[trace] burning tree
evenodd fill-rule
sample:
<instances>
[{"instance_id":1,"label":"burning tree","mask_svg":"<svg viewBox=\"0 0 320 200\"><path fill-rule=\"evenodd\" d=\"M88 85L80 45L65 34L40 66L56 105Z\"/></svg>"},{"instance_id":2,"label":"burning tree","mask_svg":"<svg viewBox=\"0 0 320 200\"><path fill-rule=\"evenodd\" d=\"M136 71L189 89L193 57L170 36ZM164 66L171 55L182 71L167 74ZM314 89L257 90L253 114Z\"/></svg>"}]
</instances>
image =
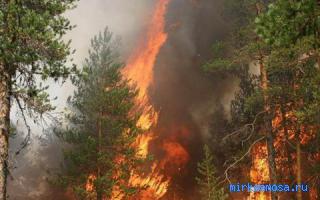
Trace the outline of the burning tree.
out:
<instances>
[{"instance_id":1,"label":"burning tree","mask_svg":"<svg viewBox=\"0 0 320 200\"><path fill-rule=\"evenodd\" d=\"M232 138L231 142L242 145L247 144L250 146L228 166L225 172L226 179L229 179L228 172L247 156L251 154L250 178L253 183L267 183L284 182L290 184L294 183L301 184L304 178L314 185L319 176L317 170L311 175L304 170L309 167L317 168L319 145L315 139L319 137L319 67L319 4L316 0L294 1L277 0L272 3L265 1L253 1L248 4L239 5L236 1L235 7L247 8L247 12L239 14L241 20L237 20L237 32L233 35L235 43L229 46L225 54L206 65L207 69L216 71L231 72L241 78L241 89L233 103L233 116L232 124L234 128L224 139ZM261 199L270 198L275 199L277 194L255 194L251 193L250 199ZM257 68L258 80L248 73L251 64L251 68ZM304 199L300 190L296 195L298 199ZM305 160L302 155L309 157ZM309 197L316 198L316 194ZM303 164L303 160L308 161Z\"/></svg>"},{"instance_id":2,"label":"burning tree","mask_svg":"<svg viewBox=\"0 0 320 200\"><path fill-rule=\"evenodd\" d=\"M267 61L269 67L270 81L272 85L272 91L275 107L274 130L277 135L277 139L276 143L279 156L278 160L283 160L282 151L287 152L290 161L295 163L288 163L284 166L279 162L278 166L279 170L284 171L292 165L291 173L295 174L295 183L300 184L307 178L310 184L314 185L318 184L319 172L316 170L310 170L316 172L310 174L305 171L307 166L316 167L315 163L319 162L318 154L319 152L319 143L315 140L319 135L319 118L320 114L319 105L319 77L320 55L319 51L320 45L320 26L319 22L320 12L320 8L319 1L311 0L291 2L279 0L269 5L268 11L256 18L257 33L272 49ZM299 190L297 194L297 199L301 199L305 198ZM304 155L308 156L307 162L303 165ZM282 148L289 142L291 148ZM316 195L311 194L309 198L316 198ZM280 29L279 24L285 27L285 29ZM281 140L286 142L281 146Z\"/></svg>"},{"instance_id":3,"label":"burning tree","mask_svg":"<svg viewBox=\"0 0 320 200\"><path fill-rule=\"evenodd\" d=\"M138 187L130 186L129 181L132 170L137 170L137 167L144 159L137 157L137 148L134 147L133 143L142 131L136 125L139 118L139 114L133 112L134 100L137 94L137 90L133 87L129 86L127 80L123 78L120 71L123 65L119 60L116 50L117 44L109 30L105 28L105 31L94 37L91 42L91 48L88 59L86 59L81 73L72 80L77 89L72 98L68 99L71 106L71 112L67 117L69 123L66 129L59 132L62 137L73 146L71 151L66 152L67 169L67 174L60 177L61 183L70 188L82 199L96 199L100 200L114 198L116 199L131 196L137 191Z\"/></svg>"},{"instance_id":4,"label":"burning tree","mask_svg":"<svg viewBox=\"0 0 320 200\"><path fill-rule=\"evenodd\" d=\"M230 139L231 143L244 151L235 150L236 156L226 168L224 173L227 180L230 182L229 172L239 164L248 155L252 155L252 169L259 171L251 174L256 175L260 173L266 174L264 177L251 177L251 181L255 183L277 183L277 173L275 159L274 136L272 128L273 110L271 98L268 92L270 88L266 63L266 59L270 49L268 45L257 35L252 27L254 27L254 19L264 11L266 3L258 0L256 1L232 1L230 8L233 15L236 15L236 19L233 23L234 27L233 34L230 40L219 45L215 50L219 52L212 61L207 63L204 68L208 71L212 71L233 74L241 80L240 86L242 87L232 104L231 112L232 116L229 133L221 140L225 142ZM258 72L255 76L249 73L250 65L256 67ZM242 9L242 12L234 11L235 8ZM277 198L272 193L272 200Z\"/></svg>"}]
</instances>

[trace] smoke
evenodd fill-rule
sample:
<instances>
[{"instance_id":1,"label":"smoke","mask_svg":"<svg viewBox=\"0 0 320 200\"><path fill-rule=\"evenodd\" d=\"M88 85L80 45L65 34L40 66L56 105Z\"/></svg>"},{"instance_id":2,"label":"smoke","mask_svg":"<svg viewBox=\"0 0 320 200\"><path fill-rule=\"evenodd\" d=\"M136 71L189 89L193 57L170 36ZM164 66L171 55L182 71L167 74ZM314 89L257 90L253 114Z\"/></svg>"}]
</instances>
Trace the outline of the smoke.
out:
<instances>
[{"instance_id":1,"label":"smoke","mask_svg":"<svg viewBox=\"0 0 320 200\"><path fill-rule=\"evenodd\" d=\"M152 102L160 113L159 124L156 130L160 136L150 147L156 158L162 159L166 152L162 148L161 144L168 140L172 140L182 145L190 154L190 161L173 179L171 190L175 192L169 192L165 199L171 199L176 192L185 194L181 197L186 200L193 199L197 193L194 178L196 174L196 164L202 155L202 145L209 140L213 131L209 129L212 116L216 112L223 117L220 111L221 107L228 111L229 103L232 98L237 84L236 80L229 77L221 77L204 73L201 68L202 64L211 57L211 46L216 40L223 39L229 30L227 24L220 15L223 0L171 0L168 12L166 30L168 34L168 40L161 50L155 68L155 77L154 84L150 91L152 95ZM144 33L154 5L156 0L141 0L133 2L129 0L81 0L77 8L67 14L72 23L78 26L67 35L66 39L72 39L72 47L78 51L74 56L74 62L79 65L86 56L92 37L107 26L116 35L120 36L122 41L121 51L124 61L139 42L140 36ZM58 192L46 180L53 172L57 171L62 160L62 145L53 135L44 141L39 141L37 138L43 135L43 130L39 127L33 128L34 135L32 144L26 149L22 155L14 156L12 159L17 167L11 171L13 179L9 181L9 191L10 199L69 199L62 195L57 197ZM58 96L58 100L54 102L59 111L63 111L67 97L72 94L73 89L70 83L63 85L52 85L50 92L52 96ZM12 153L19 145L22 137L12 139ZM170 171L173 165L167 167ZM219 130L219 123L215 129Z\"/></svg>"},{"instance_id":2,"label":"smoke","mask_svg":"<svg viewBox=\"0 0 320 200\"><path fill-rule=\"evenodd\" d=\"M223 0L172 0L168 12L166 29L168 33L169 37L167 42L160 52L155 69L155 75L154 86L150 91L152 95L152 100L156 108L160 113L157 132L160 138L151 145L156 158L164 158L166 149L161 150L161 145L169 140L172 140L182 145L189 153L191 159L186 167L180 170L173 179L171 188L172 192L169 191L164 199L172 199L174 195L180 194L183 199L193 199L197 195L195 179L196 173L196 164L202 156L202 147L204 142L209 143L210 134L216 134L215 129L219 130L223 124L215 124L215 127L210 126L212 117L216 114L216 118L224 118L227 114L230 102L236 89L237 81L230 77L224 77L207 74L203 71L201 67L211 56L211 45L216 41L224 38L228 31L228 26L221 16L221 14ZM170 170L174 164L173 162L171 166L166 166ZM221 109L226 111L220 112Z\"/></svg>"}]
</instances>

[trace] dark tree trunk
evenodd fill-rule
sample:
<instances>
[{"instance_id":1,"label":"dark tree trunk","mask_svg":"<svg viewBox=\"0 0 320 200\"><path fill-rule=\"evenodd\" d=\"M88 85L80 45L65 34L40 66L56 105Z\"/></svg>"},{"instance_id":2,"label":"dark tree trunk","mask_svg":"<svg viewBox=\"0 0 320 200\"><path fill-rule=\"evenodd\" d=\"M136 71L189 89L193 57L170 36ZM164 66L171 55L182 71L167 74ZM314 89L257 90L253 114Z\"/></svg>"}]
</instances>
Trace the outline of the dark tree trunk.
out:
<instances>
[{"instance_id":1,"label":"dark tree trunk","mask_svg":"<svg viewBox=\"0 0 320 200\"><path fill-rule=\"evenodd\" d=\"M298 128L298 130L295 137L296 137L296 150L297 162L296 160L297 164L297 170L296 174L297 178L296 181L297 179L297 184L300 185L302 184L302 177L301 160L301 152L300 135L300 128ZM302 200L302 194L301 187L297 192L297 200Z\"/></svg>"},{"instance_id":2,"label":"dark tree trunk","mask_svg":"<svg viewBox=\"0 0 320 200\"><path fill-rule=\"evenodd\" d=\"M271 111L271 108L269 104L269 98L267 94L268 84L267 72L264 65L263 58L262 54L261 54L259 62L260 67L261 79L261 85L264 95L264 109L265 113L264 122L266 134L266 138L268 154L268 160L270 176L270 180L271 184L273 184L277 182L277 175L276 171L275 154L276 154L274 146L274 140L272 123L273 115ZM272 200L276 200L277 199L277 195L275 193L271 193L271 198Z\"/></svg>"},{"instance_id":3,"label":"dark tree trunk","mask_svg":"<svg viewBox=\"0 0 320 200\"><path fill-rule=\"evenodd\" d=\"M0 157L0 200L5 200L6 198L6 188L7 178L8 168L7 170L8 164L8 139L10 127L10 87L11 89L10 82L10 74L6 68L5 66L0 64Z\"/></svg>"},{"instance_id":4,"label":"dark tree trunk","mask_svg":"<svg viewBox=\"0 0 320 200\"><path fill-rule=\"evenodd\" d=\"M285 103L282 103L281 106L281 113L282 119L281 124L283 128L285 139L285 146L284 146L287 159L286 163L286 167L288 170L288 177L287 177L290 183L292 182L292 177L294 177L293 173L292 172L292 163L291 152L290 148L288 144L289 140L289 136L288 127L289 126L287 117L286 116L286 108ZM286 100L283 102L287 102Z\"/></svg>"},{"instance_id":5,"label":"dark tree trunk","mask_svg":"<svg viewBox=\"0 0 320 200\"><path fill-rule=\"evenodd\" d=\"M99 159L101 158L99 158L101 151L102 134L102 110L99 114L99 119L97 124L98 138L98 147L97 152L98 152L97 169L97 179L100 179L102 174L101 171ZM96 188L97 192L97 200L103 200L102 188L99 184L98 188Z\"/></svg>"},{"instance_id":6,"label":"dark tree trunk","mask_svg":"<svg viewBox=\"0 0 320 200\"><path fill-rule=\"evenodd\" d=\"M271 108L268 93L267 95L268 85L268 77L267 72L264 61L264 55L261 48L259 46L258 51L258 62L260 70L261 86L260 84L262 91L263 89L264 105L265 116L264 119L264 124L266 139L268 154L268 160L270 176L270 180L271 184L273 184L277 182L276 166L275 159L276 154L274 146L273 129L272 125L273 113L271 112ZM258 17L261 14L263 5L259 4L261 3L256 3L256 13ZM277 196L275 193L271 192L271 199L273 200L277 200ZM260 39L257 36L257 42L258 44Z\"/></svg>"}]
</instances>

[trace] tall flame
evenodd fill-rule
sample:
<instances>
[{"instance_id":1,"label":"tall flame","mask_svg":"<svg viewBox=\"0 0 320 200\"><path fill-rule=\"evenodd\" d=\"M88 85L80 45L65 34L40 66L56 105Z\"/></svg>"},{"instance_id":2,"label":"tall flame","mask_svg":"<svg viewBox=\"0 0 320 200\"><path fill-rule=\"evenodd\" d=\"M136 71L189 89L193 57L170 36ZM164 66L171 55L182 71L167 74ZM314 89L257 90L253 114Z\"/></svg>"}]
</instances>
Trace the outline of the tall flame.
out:
<instances>
[{"instance_id":1,"label":"tall flame","mask_svg":"<svg viewBox=\"0 0 320 200\"><path fill-rule=\"evenodd\" d=\"M251 154L252 152L252 164L250 172L250 178L252 183L255 184L265 184L269 183L270 179L269 174L269 168L268 161L267 157L268 157L267 147L265 143L257 143L253 148ZM262 192L250 192L249 200L265 200L270 199L270 195L268 193Z\"/></svg>"},{"instance_id":2,"label":"tall flame","mask_svg":"<svg viewBox=\"0 0 320 200\"><path fill-rule=\"evenodd\" d=\"M151 103L148 94L148 90L153 83L154 75L154 68L155 62L161 48L167 40L167 33L165 33L165 16L169 0L158 0L145 37L144 39L128 60L127 65L122 72L126 78L132 81L132 84L136 84L139 91L136 101L137 106L141 106L143 108L141 116L137 125L146 130L150 130L151 127L157 124L158 118L158 114L154 109ZM129 183L134 186L146 186L148 189L141 194L140 199L158 199L165 195L166 192L169 185L169 180L164 178L158 169L158 163L154 161L151 171L146 175L137 174L133 172ZM135 145L139 152L139 156L146 158L149 153L149 143L155 138L155 134L151 131L138 137L135 143Z\"/></svg>"},{"instance_id":3,"label":"tall flame","mask_svg":"<svg viewBox=\"0 0 320 200\"><path fill-rule=\"evenodd\" d=\"M169 0L159 0L156 6L155 11L150 23L146 38L140 45L129 59L127 65L123 71L124 76L133 81L137 84L139 90L138 101L145 103L149 103L148 95L147 93L149 88L153 81L153 75L154 77L153 69L157 56L161 48L167 39L167 33L164 32L165 24L165 18L166 10Z\"/></svg>"}]
</instances>

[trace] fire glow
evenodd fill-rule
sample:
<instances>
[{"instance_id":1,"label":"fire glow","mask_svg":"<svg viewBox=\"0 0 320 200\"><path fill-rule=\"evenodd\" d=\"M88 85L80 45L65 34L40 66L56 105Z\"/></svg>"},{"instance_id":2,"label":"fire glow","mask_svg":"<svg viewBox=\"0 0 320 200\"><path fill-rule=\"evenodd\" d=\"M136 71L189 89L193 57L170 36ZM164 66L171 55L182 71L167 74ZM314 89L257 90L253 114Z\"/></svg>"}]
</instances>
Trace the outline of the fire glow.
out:
<instances>
[{"instance_id":1,"label":"fire glow","mask_svg":"<svg viewBox=\"0 0 320 200\"><path fill-rule=\"evenodd\" d=\"M308 144L310 140L315 139L315 134L314 130L318 127L312 127L300 126L300 134L297 141L296 138L295 126L297 123L297 119L292 111L288 112L284 115L278 108L274 118L272 121L272 127L274 132L276 136L274 139L274 146L276 150L277 154L276 161L278 173L280 173L284 177L290 177L290 169L287 165L289 157L296 162L297 156L297 152L290 154L286 148L286 143L290 140L293 144L298 142L303 145ZM256 144L252 150L252 164L250 172L250 178L252 183L259 184L266 184L270 182L270 174L268 160L268 152L266 142ZM251 192L249 198L251 200L266 200L271 199L270 193L261 192L257 193ZM312 187L310 194L310 199L314 199L318 196L316 192ZM282 124L284 116L290 125L286 125L286 131ZM293 163L294 172L292 173L296 173L297 169L297 163ZM282 182L283 181L287 183L287 184L291 184L291 181L283 178ZM312 160L319 160L319 158L312 158Z\"/></svg>"},{"instance_id":2,"label":"fire glow","mask_svg":"<svg viewBox=\"0 0 320 200\"><path fill-rule=\"evenodd\" d=\"M139 156L145 158L150 154L149 149L150 142L156 139L159 136L151 129L157 125L159 112L158 114L153 107L147 90L152 86L154 79L154 65L161 48L165 43L168 36L165 30L165 17L167 9L170 0L158 0L149 24L145 39L142 41L128 60L127 65L122 72L124 76L137 86L139 93L136 100L137 106L142 108L142 115L138 122L138 126L145 130L149 131L136 139L135 145L139 152ZM178 143L168 141L163 144L161 148L168 154L161 160L156 160L152 163L149 171L144 174L134 173L133 171L129 182L132 186L146 187L146 190L141 191L138 198L144 200L152 199L154 200L162 198L167 193L170 183L171 177L164 173L167 162L179 162L178 165L185 164L188 160L189 155L183 147Z\"/></svg>"},{"instance_id":3,"label":"fire glow","mask_svg":"<svg viewBox=\"0 0 320 200\"><path fill-rule=\"evenodd\" d=\"M154 78L154 69L155 63L161 48L167 40L168 35L165 31L165 17L170 0L158 0L153 11L152 16L148 25L147 31L140 43L128 60L127 65L123 68L122 73L125 78L129 80L132 85L136 86L139 91L136 100L136 109L140 111L141 115L137 123L138 126L146 132L139 136L133 144L137 151L137 156L141 158L146 158L150 155L149 148L151 142L159 138L159 134L153 130L158 124L158 118L159 114L152 105L148 91L153 84ZM129 180L129 185L134 187L143 188L138 194L129 199L150 200L155 200L160 199L165 196L169 188L172 177L178 173L185 165L189 160L189 154L182 145L178 142L176 137L170 137L163 140L156 148L165 153L163 157L157 160L153 160L149 165L144 167L145 171L141 172L131 171L131 176ZM123 194L120 192L119 188L115 187L112 192L111 200L120 200L124 198ZM91 191L93 188L94 175L87 178L86 191ZM189 131L184 128L177 128L176 132L179 133L189 134Z\"/></svg>"},{"instance_id":4,"label":"fire glow","mask_svg":"<svg viewBox=\"0 0 320 200\"><path fill-rule=\"evenodd\" d=\"M269 177L269 173L268 156L267 147L265 143L257 143L252 150L252 166L250 172L250 178L252 183L257 184L264 184L269 183L270 179ZM251 200L265 200L270 199L270 195L268 193L260 192L251 192L249 198Z\"/></svg>"}]
</instances>

